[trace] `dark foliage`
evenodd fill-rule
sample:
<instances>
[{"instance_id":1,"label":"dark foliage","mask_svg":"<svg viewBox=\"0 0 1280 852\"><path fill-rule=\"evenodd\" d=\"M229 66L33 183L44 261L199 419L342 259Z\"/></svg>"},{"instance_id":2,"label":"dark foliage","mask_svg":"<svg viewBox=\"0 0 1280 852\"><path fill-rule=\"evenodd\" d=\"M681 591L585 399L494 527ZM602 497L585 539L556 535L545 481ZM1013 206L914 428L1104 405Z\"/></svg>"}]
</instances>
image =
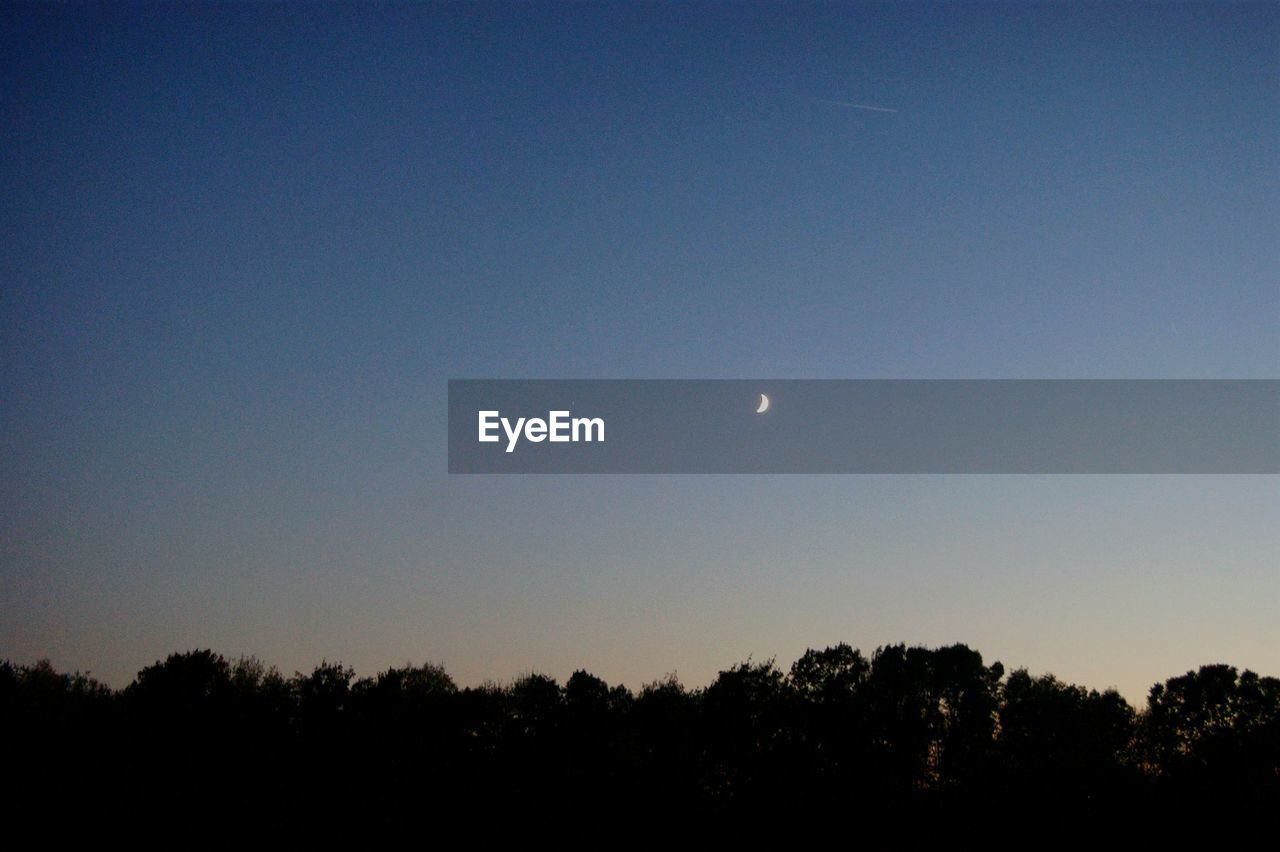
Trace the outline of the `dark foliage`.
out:
<instances>
[{"instance_id":1,"label":"dark foliage","mask_svg":"<svg viewBox=\"0 0 1280 852\"><path fill-rule=\"evenodd\" d=\"M1222 808L1237 818L1273 812L1280 803L1280 680L1215 664L1153 686L1146 709L1137 713L1114 690L1101 693L1021 670L1009 674L968 647L883 647L868 658L846 645L808 651L785 672L771 660L730 666L705 689L687 690L673 676L633 692L578 670L563 684L537 673L508 684L460 689L439 665L407 666L358 680L351 669L329 662L289 678L251 658L231 662L208 650L176 654L141 671L129 688L114 692L85 675L58 674L46 661L29 667L0 663L0 713L8 739L6 773L13 812L43 817L59 829L165 831L173 843L216 836L359 837L441 821L483 830L521 824L569 826L586 838L593 822L693 818L749 823L763 817L815 826L838 816L893 827L1003 809L1025 814L1103 815Z\"/></svg>"}]
</instances>

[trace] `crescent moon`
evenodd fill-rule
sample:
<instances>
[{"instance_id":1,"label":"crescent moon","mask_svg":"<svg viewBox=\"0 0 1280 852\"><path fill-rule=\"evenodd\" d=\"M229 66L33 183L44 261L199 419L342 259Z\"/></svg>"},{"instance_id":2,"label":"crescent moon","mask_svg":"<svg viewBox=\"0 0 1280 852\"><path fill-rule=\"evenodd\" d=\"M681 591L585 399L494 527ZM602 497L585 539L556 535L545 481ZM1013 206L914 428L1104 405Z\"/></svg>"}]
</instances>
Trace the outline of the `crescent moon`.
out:
<instances>
[{"instance_id":1,"label":"crescent moon","mask_svg":"<svg viewBox=\"0 0 1280 852\"><path fill-rule=\"evenodd\" d=\"M770 407L770 401L767 395L763 394L760 394L760 399L756 413L759 414L765 413Z\"/></svg>"}]
</instances>

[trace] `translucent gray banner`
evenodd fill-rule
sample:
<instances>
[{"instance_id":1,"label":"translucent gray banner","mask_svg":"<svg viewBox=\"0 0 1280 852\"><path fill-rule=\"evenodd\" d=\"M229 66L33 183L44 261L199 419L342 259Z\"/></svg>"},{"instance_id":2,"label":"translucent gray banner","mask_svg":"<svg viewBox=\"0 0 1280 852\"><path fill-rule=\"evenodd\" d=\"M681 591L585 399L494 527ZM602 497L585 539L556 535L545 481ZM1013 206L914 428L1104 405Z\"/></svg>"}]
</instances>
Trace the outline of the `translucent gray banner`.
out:
<instances>
[{"instance_id":1,"label":"translucent gray banner","mask_svg":"<svg viewBox=\"0 0 1280 852\"><path fill-rule=\"evenodd\" d=\"M1280 380L759 380L449 380L449 473L1280 473Z\"/></svg>"}]
</instances>

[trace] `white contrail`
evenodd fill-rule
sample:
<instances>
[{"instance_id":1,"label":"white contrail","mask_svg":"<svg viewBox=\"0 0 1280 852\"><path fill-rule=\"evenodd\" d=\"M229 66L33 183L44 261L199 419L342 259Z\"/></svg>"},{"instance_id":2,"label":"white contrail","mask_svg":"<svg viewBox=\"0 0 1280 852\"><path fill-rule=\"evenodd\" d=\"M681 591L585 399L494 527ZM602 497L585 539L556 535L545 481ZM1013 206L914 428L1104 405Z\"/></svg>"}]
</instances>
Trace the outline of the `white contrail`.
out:
<instances>
[{"instance_id":1,"label":"white contrail","mask_svg":"<svg viewBox=\"0 0 1280 852\"><path fill-rule=\"evenodd\" d=\"M862 104L844 101L834 100L814 97L809 99L815 102L826 104L858 109L891 113L898 113L899 109L881 107L872 105Z\"/></svg>"}]
</instances>

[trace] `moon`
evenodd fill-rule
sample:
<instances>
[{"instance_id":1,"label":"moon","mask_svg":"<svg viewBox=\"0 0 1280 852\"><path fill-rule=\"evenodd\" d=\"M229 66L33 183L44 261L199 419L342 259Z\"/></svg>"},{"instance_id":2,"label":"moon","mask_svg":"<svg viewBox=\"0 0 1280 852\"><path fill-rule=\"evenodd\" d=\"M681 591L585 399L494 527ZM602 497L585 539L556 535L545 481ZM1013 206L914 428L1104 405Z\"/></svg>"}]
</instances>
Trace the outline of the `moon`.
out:
<instances>
[{"instance_id":1,"label":"moon","mask_svg":"<svg viewBox=\"0 0 1280 852\"><path fill-rule=\"evenodd\" d=\"M765 413L770 407L770 401L767 395L763 394L760 394L760 399L756 413L759 414Z\"/></svg>"}]
</instances>

